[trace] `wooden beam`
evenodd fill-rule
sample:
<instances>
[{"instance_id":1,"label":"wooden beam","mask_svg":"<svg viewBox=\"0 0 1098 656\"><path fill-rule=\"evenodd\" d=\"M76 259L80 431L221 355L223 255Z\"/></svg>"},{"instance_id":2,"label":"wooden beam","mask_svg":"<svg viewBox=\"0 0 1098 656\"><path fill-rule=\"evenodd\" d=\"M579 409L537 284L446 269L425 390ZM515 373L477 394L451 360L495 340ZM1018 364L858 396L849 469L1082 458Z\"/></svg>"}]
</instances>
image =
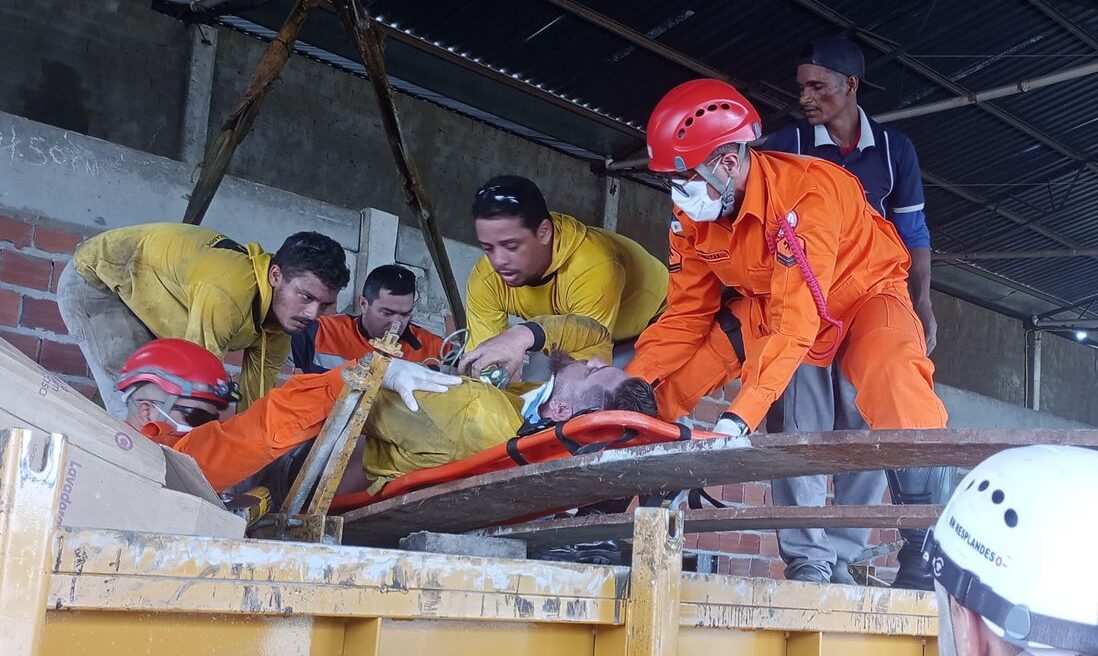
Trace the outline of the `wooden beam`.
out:
<instances>
[{"instance_id":1,"label":"wooden beam","mask_svg":"<svg viewBox=\"0 0 1098 656\"><path fill-rule=\"evenodd\" d=\"M875 506L779 507L713 508L684 511L684 533L701 533L743 530L769 530L794 528L925 528L933 525L941 511L941 506L927 505L908 505L902 506L879 505ZM626 513L550 519L478 530L477 535L524 540L530 549L540 549L587 542L629 538L634 529L634 516Z\"/></svg>"},{"instance_id":2,"label":"wooden beam","mask_svg":"<svg viewBox=\"0 0 1098 656\"><path fill-rule=\"evenodd\" d=\"M243 98L224 123L217 139L207 152L201 168L200 176L190 197L183 219L184 223L197 225L201 223L224 176L237 146L247 137L262 103L290 57L295 41L309 12L320 0L298 0L295 4L281 29L267 47L255 71Z\"/></svg>"},{"instance_id":3,"label":"wooden beam","mask_svg":"<svg viewBox=\"0 0 1098 656\"><path fill-rule=\"evenodd\" d=\"M746 447L742 438L713 437L607 451L499 471L411 492L345 513L345 543L387 546L412 531L463 532L539 516L613 498L793 476L920 466L973 466L1000 450L1031 444L1065 444L1098 448L1098 429L938 429L916 430L846 431L751 436Z\"/></svg>"},{"instance_id":4,"label":"wooden beam","mask_svg":"<svg viewBox=\"0 0 1098 656\"><path fill-rule=\"evenodd\" d=\"M460 328L466 327L466 317L460 293L442 237L438 229L433 208L399 123L393 91L389 83L385 67L382 35L373 20L366 15L358 0L334 0L332 3L346 30L352 37L360 53L376 95L383 125L394 161L402 182L406 200L420 227L429 252L443 285L445 294L456 325Z\"/></svg>"}]
</instances>

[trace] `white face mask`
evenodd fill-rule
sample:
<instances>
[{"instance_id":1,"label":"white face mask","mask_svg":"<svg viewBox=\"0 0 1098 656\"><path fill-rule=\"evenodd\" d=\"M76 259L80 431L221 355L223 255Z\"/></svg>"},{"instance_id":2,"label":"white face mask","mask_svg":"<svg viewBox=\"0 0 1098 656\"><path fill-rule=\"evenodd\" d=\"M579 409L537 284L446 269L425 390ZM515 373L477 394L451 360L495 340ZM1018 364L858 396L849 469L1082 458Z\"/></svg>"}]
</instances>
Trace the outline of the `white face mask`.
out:
<instances>
[{"instance_id":1,"label":"white face mask","mask_svg":"<svg viewBox=\"0 0 1098 656\"><path fill-rule=\"evenodd\" d=\"M159 404L155 403L153 405L160 414L173 426L175 433L180 434L188 433L193 430L192 426L178 422L170 416L170 413L165 411Z\"/></svg>"},{"instance_id":2,"label":"white face mask","mask_svg":"<svg viewBox=\"0 0 1098 656\"><path fill-rule=\"evenodd\" d=\"M552 395L555 380L555 376L552 376L549 382L522 395L524 402L523 413L523 418L530 423L535 424L541 421L540 408Z\"/></svg>"},{"instance_id":3,"label":"white face mask","mask_svg":"<svg viewBox=\"0 0 1098 656\"><path fill-rule=\"evenodd\" d=\"M713 222L735 205L735 194L734 181L739 172L739 168L721 185L715 173L720 165L718 161L711 170L703 166L696 170L701 179L673 185L671 189L672 199L676 206L695 222ZM711 199L708 188L721 189L718 199ZM741 143L740 160L742 161L745 149Z\"/></svg>"},{"instance_id":4,"label":"white face mask","mask_svg":"<svg viewBox=\"0 0 1098 656\"><path fill-rule=\"evenodd\" d=\"M673 186L671 190L671 197L676 206L695 222L711 222L720 217L724 206L721 199L711 199L708 192L708 183L704 180L693 180Z\"/></svg>"}]
</instances>

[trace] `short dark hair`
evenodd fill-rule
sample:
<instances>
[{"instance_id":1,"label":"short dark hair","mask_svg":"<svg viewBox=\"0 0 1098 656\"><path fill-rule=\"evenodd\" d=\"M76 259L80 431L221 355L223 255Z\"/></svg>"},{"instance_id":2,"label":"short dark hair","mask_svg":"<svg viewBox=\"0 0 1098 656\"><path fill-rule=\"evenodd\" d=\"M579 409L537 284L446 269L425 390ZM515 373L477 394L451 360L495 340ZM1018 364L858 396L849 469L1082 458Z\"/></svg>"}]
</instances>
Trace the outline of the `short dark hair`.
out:
<instances>
[{"instance_id":1,"label":"short dark hair","mask_svg":"<svg viewBox=\"0 0 1098 656\"><path fill-rule=\"evenodd\" d=\"M285 279L291 279L304 274L312 273L326 286L334 290L339 290L346 286L350 278L350 272L346 264L345 250L334 240L317 232L305 231L290 235L271 259L271 264L279 266Z\"/></svg>"},{"instance_id":2,"label":"short dark hair","mask_svg":"<svg viewBox=\"0 0 1098 656\"><path fill-rule=\"evenodd\" d=\"M367 277L362 288L362 296L372 303L378 298L382 289L386 290L394 296L403 296L416 293L416 277L412 271L402 266L395 264L380 265L372 270Z\"/></svg>"},{"instance_id":3,"label":"short dark hair","mask_svg":"<svg viewBox=\"0 0 1098 656\"><path fill-rule=\"evenodd\" d=\"M621 410L641 413L653 417L657 417L658 413L655 395L652 386L641 378L631 377L622 382L609 394L604 407L605 410Z\"/></svg>"},{"instance_id":4,"label":"short dark hair","mask_svg":"<svg viewBox=\"0 0 1098 656\"><path fill-rule=\"evenodd\" d=\"M477 190L472 207L473 220L515 216L521 220L522 225L532 232L536 231L543 221L551 219L545 199L537 185L529 179L514 175L504 175L491 178Z\"/></svg>"}]
</instances>

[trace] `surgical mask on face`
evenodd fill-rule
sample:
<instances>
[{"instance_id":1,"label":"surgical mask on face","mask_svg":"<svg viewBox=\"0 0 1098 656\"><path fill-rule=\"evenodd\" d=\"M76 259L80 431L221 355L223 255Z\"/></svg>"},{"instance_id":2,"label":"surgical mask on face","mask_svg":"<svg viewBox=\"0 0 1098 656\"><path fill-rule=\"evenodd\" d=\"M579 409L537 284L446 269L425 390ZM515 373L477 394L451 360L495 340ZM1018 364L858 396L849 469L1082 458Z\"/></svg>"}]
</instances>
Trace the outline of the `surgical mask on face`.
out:
<instances>
[{"instance_id":1,"label":"surgical mask on face","mask_svg":"<svg viewBox=\"0 0 1098 656\"><path fill-rule=\"evenodd\" d=\"M735 191L733 182L739 169L722 184L715 174L720 165L718 161L711 170L705 167L697 168L697 174L702 178L672 185L671 192L673 202L689 217L696 222L711 222L716 220L735 204ZM720 190L719 197L715 199L710 198L709 187ZM743 154L741 148L741 159Z\"/></svg>"},{"instance_id":2,"label":"surgical mask on face","mask_svg":"<svg viewBox=\"0 0 1098 656\"><path fill-rule=\"evenodd\" d=\"M721 199L711 199L708 192L708 185L705 180L692 180L674 185L671 190L672 199L676 206L695 222L711 222L720 217L724 206Z\"/></svg>"},{"instance_id":3,"label":"surgical mask on face","mask_svg":"<svg viewBox=\"0 0 1098 656\"><path fill-rule=\"evenodd\" d=\"M188 433L193 430L193 427L189 425L177 422L173 417L158 404L152 404L156 409L173 428L175 433L182 434Z\"/></svg>"},{"instance_id":4,"label":"surgical mask on face","mask_svg":"<svg viewBox=\"0 0 1098 656\"><path fill-rule=\"evenodd\" d=\"M524 419L531 424L535 424L541 421L540 408L552 395L555 379L554 375L549 382L522 395L524 403L522 414Z\"/></svg>"}]
</instances>

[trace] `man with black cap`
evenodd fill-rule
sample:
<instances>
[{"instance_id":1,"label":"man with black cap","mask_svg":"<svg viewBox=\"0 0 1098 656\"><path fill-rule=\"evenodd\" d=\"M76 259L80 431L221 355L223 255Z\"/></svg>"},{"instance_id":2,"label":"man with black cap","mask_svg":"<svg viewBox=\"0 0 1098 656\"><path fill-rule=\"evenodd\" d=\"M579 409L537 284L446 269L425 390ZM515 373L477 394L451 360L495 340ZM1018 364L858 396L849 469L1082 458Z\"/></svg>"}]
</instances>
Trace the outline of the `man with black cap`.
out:
<instances>
[{"instance_id":1,"label":"man with black cap","mask_svg":"<svg viewBox=\"0 0 1098 656\"><path fill-rule=\"evenodd\" d=\"M920 170L914 146L904 134L871 120L857 104L857 92L864 81L865 63L859 46L841 37L823 37L809 44L798 57L796 77L805 118L767 138L764 149L814 156L841 165L860 179L870 205L893 224L911 255L908 284L913 306L925 333L928 354L935 346L936 323L930 301L930 254ZM782 397L772 407L767 419L768 432L859 430L869 428L854 402L855 390L836 367L801 364ZM853 583L847 564L866 548L870 535L869 529L784 529L778 531L780 552L787 565L787 579ZM951 470L923 468L887 472L894 503L941 503L950 495ZM884 472L852 472L834 476L834 502L838 505L879 504L887 482ZM823 506L827 492L827 476L806 476L772 481L774 505ZM924 531L902 531L906 542L899 557L910 562L894 586L930 589L931 579L918 557Z\"/></svg>"}]
</instances>

